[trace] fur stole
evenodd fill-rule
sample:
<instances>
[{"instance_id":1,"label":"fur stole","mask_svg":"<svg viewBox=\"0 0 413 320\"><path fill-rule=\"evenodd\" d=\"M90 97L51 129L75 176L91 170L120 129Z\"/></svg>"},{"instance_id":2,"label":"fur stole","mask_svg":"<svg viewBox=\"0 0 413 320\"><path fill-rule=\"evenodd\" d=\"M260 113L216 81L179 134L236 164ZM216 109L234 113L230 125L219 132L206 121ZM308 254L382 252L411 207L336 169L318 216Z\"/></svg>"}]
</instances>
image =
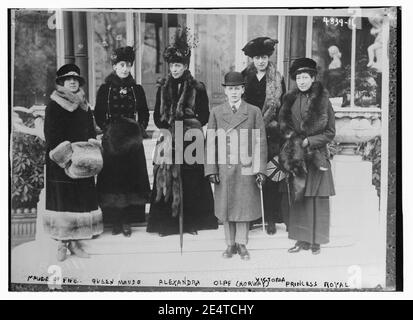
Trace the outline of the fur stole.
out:
<instances>
[{"instance_id":1,"label":"fur stole","mask_svg":"<svg viewBox=\"0 0 413 320\"><path fill-rule=\"evenodd\" d=\"M328 93L319 81L315 81L312 86L309 93L310 104L308 112L301 125L299 130L293 128L292 115L292 106L300 93L299 89L295 89L285 95L279 118L281 131L287 136L291 136L294 132L297 135L309 136L317 134L324 131L328 121L328 105L329 107Z\"/></svg>"},{"instance_id":2,"label":"fur stole","mask_svg":"<svg viewBox=\"0 0 413 320\"><path fill-rule=\"evenodd\" d=\"M171 204L172 216L177 217L179 213L182 202L181 192L182 188L181 165L177 164L160 164L155 174L156 184L156 197L155 202L159 202L163 198L164 202L167 203L171 200Z\"/></svg>"},{"instance_id":3,"label":"fur stole","mask_svg":"<svg viewBox=\"0 0 413 320\"><path fill-rule=\"evenodd\" d=\"M283 93L282 86L282 77L280 73L276 70L274 63L270 62L269 63L266 70L266 96L262 110L263 118L266 128L271 122L276 121L277 112L281 105L281 98ZM250 63L247 67L243 72L243 73L246 78L247 84L250 82L252 78L256 76L257 70L254 63Z\"/></svg>"},{"instance_id":4,"label":"fur stole","mask_svg":"<svg viewBox=\"0 0 413 320\"><path fill-rule=\"evenodd\" d=\"M174 79L170 73L166 79L159 80L158 84L161 88L161 93L160 112L161 120L166 122L172 125L175 120L182 120L185 118L190 118L195 116L195 105L197 88L201 90L202 84L193 78L190 72L187 69L179 80L178 80L183 87L181 89L182 93L179 98L174 95L174 84L177 80Z\"/></svg>"},{"instance_id":5,"label":"fur stole","mask_svg":"<svg viewBox=\"0 0 413 320\"><path fill-rule=\"evenodd\" d=\"M58 104L64 109L70 112L74 111L79 107L85 111L88 111L89 108L84 91L80 88L76 93L71 92L71 91L64 87L56 84L56 90L51 94L50 98Z\"/></svg>"}]
</instances>

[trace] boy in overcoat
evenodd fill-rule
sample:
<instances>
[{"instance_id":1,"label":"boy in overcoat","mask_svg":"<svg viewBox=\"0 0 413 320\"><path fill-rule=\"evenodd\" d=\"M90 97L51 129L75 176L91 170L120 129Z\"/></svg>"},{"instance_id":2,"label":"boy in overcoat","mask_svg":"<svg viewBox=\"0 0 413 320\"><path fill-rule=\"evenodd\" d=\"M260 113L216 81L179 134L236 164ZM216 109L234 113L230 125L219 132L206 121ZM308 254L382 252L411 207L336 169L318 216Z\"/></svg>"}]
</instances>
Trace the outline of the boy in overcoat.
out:
<instances>
[{"instance_id":1,"label":"boy in overcoat","mask_svg":"<svg viewBox=\"0 0 413 320\"><path fill-rule=\"evenodd\" d=\"M215 186L215 216L223 222L227 247L222 256L229 259L234 254L239 253L242 260L248 260L250 255L246 247L248 241L249 223L255 220L261 216L260 188L265 178L267 155L267 146L264 122L259 108L243 101L241 97L244 92L244 79L240 72L230 72L225 75L225 79L223 84L228 101L212 109L208 123L205 174Z\"/></svg>"}]
</instances>

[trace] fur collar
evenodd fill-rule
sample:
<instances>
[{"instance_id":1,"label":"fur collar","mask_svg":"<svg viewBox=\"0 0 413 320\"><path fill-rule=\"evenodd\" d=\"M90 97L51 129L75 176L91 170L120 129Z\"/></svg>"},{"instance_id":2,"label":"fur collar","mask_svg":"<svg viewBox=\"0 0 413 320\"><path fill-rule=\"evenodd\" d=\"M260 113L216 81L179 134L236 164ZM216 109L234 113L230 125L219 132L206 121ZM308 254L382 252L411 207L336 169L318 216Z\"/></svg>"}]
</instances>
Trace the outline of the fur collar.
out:
<instances>
[{"instance_id":1,"label":"fur collar","mask_svg":"<svg viewBox=\"0 0 413 320\"><path fill-rule=\"evenodd\" d=\"M328 93L319 81L315 81L312 86L309 93L310 105L307 115L303 120L300 130L294 130L292 123L292 107L295 101L298 97L300 93L299 89L294 89L285 95L280 117L280 126L283 133L287 135L293 131L298 134L313 135L323 131L328 123Z\"/></svg>"},{"instance_id":2,"label":"fur collar","mask_svg":"<svg viewBox=\"0 0 413 320\"><path fill-rule=\"evenodd\" d=\"M187 69L178 81L169 74L166 79L160 80L159 85L161 89L160 116L162 121L167 121L171 126L175 120L181 120L187 117L193 117L195 114L195 107L196 91L200 88L201 84L193 78L190 72ZM174 92L177 81L181 84L181 94L178 98Z\"/></svg>"},{"instance_id":3,"label":"fur collar","mask_svg":"<svg viewBox=\"0 0 413 320\"><path fill-rule=\"evenodd\" d=\"M117 76L115 72L111 72L105 79L105 83L116 87L129 87L135 85L136 83L133 77L129 74L127 78L122 79Z\"/></svg>"},{"instance_id":4,"label":"fur collar","mask_svg":"<svg viewBox=\"0 0 413 320\"><path fill-rule=\"evenodd\" d=\"M75 111L78 107L87 112L89 108L84 91L80 88L76 93L73 93L69 90L63 86L57 85L55 91L51 94L50 99L54 101L60 106L64 109L70 112Z\"/></svg>"},{"instance_id":5,"label":"fur collar","mask_svg":"<svg viewBox=\"0 0 413 320\"><path fill-rule=\"evenodd\" d=\"M266 127L272 122L276 120L278 110L281 105L281 98L283 93L282 86L282 77L280 73L276 70L274 63L270 62L269 63L266 70L266 95L264 103L262 110L263 119ZM243 74L246 78L247 86L255 75L256 77L257 70L254 63L250 63L243 72Z\"/></svg>"}]
</instances>

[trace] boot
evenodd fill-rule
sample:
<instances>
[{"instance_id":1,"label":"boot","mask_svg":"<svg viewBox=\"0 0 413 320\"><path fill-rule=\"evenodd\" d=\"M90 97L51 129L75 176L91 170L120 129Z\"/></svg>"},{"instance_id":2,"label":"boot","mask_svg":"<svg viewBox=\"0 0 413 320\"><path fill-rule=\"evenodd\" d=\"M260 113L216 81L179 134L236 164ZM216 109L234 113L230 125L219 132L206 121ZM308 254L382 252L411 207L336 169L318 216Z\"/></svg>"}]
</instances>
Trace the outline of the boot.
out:
<instances>
[{"instance_id":1,"label":"boot","mask_svg":"<svg viewBox=\"0 0 413 320\"><path fill-rule=\"evenodd\" d=\"M243 244L238 244L237 249L238 247L238 253L240 256L242 260L248 260L250 259L250 255L245 245Z\"/></svg>"},{"instance_id":2,"label":"boot","mask_svg":"<svg viewBox=\"0 0 413 320\"><path fill-rule=\"evenodd\" d=\"M237 249L236 245L229 245L225 251L223 252L222 256L225 258L230 258L235 254L237 254Z\"/></svg>"},{"instance_id":3,"label":"boot","mask_svg":"<svg viewBox=\"0 0 413 320\"><path fill-rule=\"evenodd\" d=\"M77 240L75 240L70 242L68 247L71 254L75 255L80 258L90 258L90 255L83 250Z\"/></svg>"},{"instance_id":4,"label":"boot","mask_svg":"<svg viewBox=\"0 0 413 320\"><path fill-rule=\"evenodd\" d=\"M58 245L57 256L57 260L60 261L64 261L66 259L67 255L67 243L63 241L59 241Z\"/></svg>"},{"instance_id":5,"label":"boot","mask_svg":"<svg viewBox=\"0 0 413 320\"><path fill-rule=\"evenodd\" d=\"M316 255L320 254L321 250L320 245L318 244L312 244L311 249L313 255Z\"/></svg>"},{"instance_id":6,"label":"boot","mask_svg":"<svg viewBox=\"0 0 413 320\"><path fill-rule=\"evenodd\" d=\"M122 213L121 228L122 232L125 237L130 237L132 232L130 223L128 218L127 213Z\"/></svg>"},{"instance_id":7,"label":"boot","mask_svg":"<svg viewBox=\"0 0 413 320\"><path fill-rule=\"evenodd\" d=\"M122 227L120 219L117 215L115 218L115 221L113 221L112 230L112 235L120 235L118 234L122 233Z\"/></svg>"},{"instance_id":8,"label":"boot","mask_svg":"<svg viewBox=\"0 0 413 320\"><path fill-rule=\"evenodd\" d=\"M267 228L266 231L268 235L272 235L276 234L276 226L274 222L268 222Z\"/></svg>"}]
</instances>

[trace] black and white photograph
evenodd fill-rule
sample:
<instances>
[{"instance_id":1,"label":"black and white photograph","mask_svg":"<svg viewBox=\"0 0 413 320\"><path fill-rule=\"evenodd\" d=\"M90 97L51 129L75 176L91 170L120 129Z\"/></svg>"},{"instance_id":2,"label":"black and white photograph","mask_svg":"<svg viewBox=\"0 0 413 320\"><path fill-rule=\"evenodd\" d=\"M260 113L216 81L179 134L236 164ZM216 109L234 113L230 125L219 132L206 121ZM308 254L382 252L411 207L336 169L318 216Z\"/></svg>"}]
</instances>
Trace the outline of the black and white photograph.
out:
<instances>
[{"instance_id":1,"label":"black and white photograph","mask_svg":"<svg viewBox=\"0 0 413 320\"><path fill-rule=\"evenodd\" d=\"M401 212L396 212L396 120L401 102L398 95L401 6L357 7L174 8L167 8L8 8L9 65L9 291L181 291L185 292L350 291L395 291L400 261L396 262L396 238L401 236Z\"/></svg>"}]
</instances>

